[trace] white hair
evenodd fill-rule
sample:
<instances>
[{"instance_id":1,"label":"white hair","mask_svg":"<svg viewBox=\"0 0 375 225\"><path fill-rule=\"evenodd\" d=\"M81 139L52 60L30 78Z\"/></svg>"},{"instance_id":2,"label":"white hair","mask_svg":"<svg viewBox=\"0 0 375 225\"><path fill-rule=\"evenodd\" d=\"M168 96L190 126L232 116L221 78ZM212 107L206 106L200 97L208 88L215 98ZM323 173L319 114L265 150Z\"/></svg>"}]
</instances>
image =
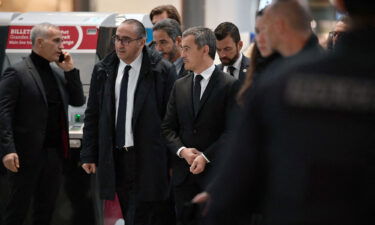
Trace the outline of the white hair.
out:
<instances>
[{"instance_id":1,"label":"white hair","mask_svg":"<svg viewBox=\"0 0 375 225\"><path fill-rule=\"evenodd\" d=\"M34 47L36 39L39 37L46 38L48 37L48 33L49 29L59 29L59 27L51 24L49 23L42 23L34 26L31 31L31 38L32 44Z\"/></svg>"}]
</instances>

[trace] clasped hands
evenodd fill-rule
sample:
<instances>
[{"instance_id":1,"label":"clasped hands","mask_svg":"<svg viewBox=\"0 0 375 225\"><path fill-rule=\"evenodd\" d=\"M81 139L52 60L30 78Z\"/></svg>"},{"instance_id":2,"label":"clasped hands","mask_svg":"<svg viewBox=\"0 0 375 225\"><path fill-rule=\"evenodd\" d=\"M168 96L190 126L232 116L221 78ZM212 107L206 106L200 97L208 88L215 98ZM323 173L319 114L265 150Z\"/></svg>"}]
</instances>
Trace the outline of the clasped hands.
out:
<instances>
[{"instance_id":1,"label":"clasped hands","mask_svg":"<svg viewBox=\"0 0 375 225\"><path fill-rule=\"evenodd\" d=\"M180 152L180 156L186 160L186 161L190 166L190 172L194 174L199 174L203 172L205 168L207 162L203 155L202 156L203 153L199 151L195 148L185 148Z\"/></svg>"}]
</instances>

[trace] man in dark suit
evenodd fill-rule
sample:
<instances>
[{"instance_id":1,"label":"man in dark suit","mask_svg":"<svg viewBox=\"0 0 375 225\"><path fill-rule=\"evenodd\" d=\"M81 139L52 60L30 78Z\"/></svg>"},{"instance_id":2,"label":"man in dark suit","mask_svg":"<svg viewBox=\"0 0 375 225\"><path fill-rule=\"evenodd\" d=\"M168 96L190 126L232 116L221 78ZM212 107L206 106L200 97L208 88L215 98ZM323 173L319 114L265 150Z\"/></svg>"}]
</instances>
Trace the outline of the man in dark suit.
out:
<instances>
[{"instance_id":1,"label":"man in dark suit","mask_svg":"<svg viewBox=\"0 0 375 225\"><path fill-rule=\"evenodd\" d=\"M114 38L116 51L110 54L95 66L92 76L88 102L84 121L83 148L81 153L82 167L88 173L98 173L100 192L100 197L104 199L114 199L117 192L123 216L127 225L159 225L169 224L168 220L170 206L166 203L169 193L168 152L161 134L161 123L165 113L167 103L176 75L174 67L157 53L145 47L146 33L143 24L136 20L130 19L121 23L117 29Z\"/></svg>"},{"instance_id":2,"label":"man in dark suit","mask_svg":"<svg viewBox=\"0 0 375 225\"><path fill-rule=\"evenodd\" d=\"M241 51L243 44L240 38L240 34L237 26L232 23L228 22L224 22L219 24L214 31L216 38L216 44L217 52L220 58L221 64L218 65L219 69L231 75L243 82L245 78L248 67L250 63L250 59L243 55Z\"/></svg>"},{"instance_id":3,"label":"man in dark suit","mask_svg":"<svg viewBox=\"0 0 375 225\"><path fill-rule=\"evenodd\" d=\"M31 55L5 71L0 80L0 152L3 164L8 170L10 189L10 198L4 214L4 225L22 224L26 216L32 197L34 198L33 225L49 225L61 182L63 158L68 155L68 120L67 116L68 104L75 106L80 106L84 104L84 96L78 70L74 68L72 57L67 53L62 53L63 45L62 34L58 27L46 23L34 26L31 31L32 51ZM50 66L50 62L56 62L57 66L64 70L64 74ZM62 62L58 61L61 54L66 58Z\"/></svg>"},{"instance_id":4,"label":"man in dark suit","mask_svg":"<svg viewBox=\"0 0 375 225\"><path fill-rule=\"evenodd\" d=\"M373 58L375 57L375 46L371 44L375 37L375 5L373 1L343 0L334 1L340 11L347 10L352 19L353 28L337 43L337 50L332 54L316 58L311 62L302 64L279 72L275 79L263 81L256 87L255 94L247 103L241 126L238 129L238 135L233 145L233 155L228 160L219 182L214 185L211 194L210 212L211 224L222 225L220 214L238 204L250 210L258 210L263 216L261 224L277 225L281 224L342 225L355 225L374 224L375 220L373 204L375 200L374 166L375 152L374 130L375 122L374 94L375 86ZM280 0L270 6L273 11L282 4L288 4L291 0ZM222 184L231 184L223 189Z\"/></svg>"},{"instance_id":5,"label":"man in dark suit","mask_svg":"<svg viewBox=\"0 0 375 225\"><path fill-rule=\"evenodd\" d=\"M181 56L181 39L182 33L179 24L175 20L167 18L155 24L153 28L153 37L155 44L155 49L161 53L164 59L166 59L172 63L173 63L176 69L177 75L177 79L187 75L188 71L185 70L183 60Z\"/></svg>"},{"instance_id":6,"label":"man in dark suit","mask_svg":"<svg viewBox=\"0 0 375 225\"><path fill-rule=\"evenodd\" d=\"M212 166L215 164L218 153L230 132L228 128L230 115L234 102L234 97L238 86L235 78L219 70L213 63L216 46L214 33L207 28L199 27L195 27L187 30L183 33L182 42L182 56L184 59L186 69L193 71L188 75L176 81L168 103L167 112L162 125L163 133L167 141L168 146L173 155L173 173L172 180L174 187L175 198L177 214L181 215L181 210L185 202L189 202L196 194L202 191L208 181L207 175Z\"/></svg>"}]
</instances>

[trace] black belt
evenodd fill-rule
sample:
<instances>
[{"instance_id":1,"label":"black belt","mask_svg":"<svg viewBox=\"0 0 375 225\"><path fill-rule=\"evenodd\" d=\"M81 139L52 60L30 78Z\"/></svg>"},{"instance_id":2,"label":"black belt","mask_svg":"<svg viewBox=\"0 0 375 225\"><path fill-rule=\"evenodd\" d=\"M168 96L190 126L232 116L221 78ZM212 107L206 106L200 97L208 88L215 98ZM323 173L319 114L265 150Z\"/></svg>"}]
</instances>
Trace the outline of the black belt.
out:
<instances>
[{"instance_id":1,"label":"black belt","mask_svg":"<svg viewBox=\"0 0 375 225\"><path fill-rule=\"evenodd\" d=\"M122 150L129 151L134 150L134 146L129 146L127 147L115 147L116 150L124 151Z\"/></svg>"}]
</instances>

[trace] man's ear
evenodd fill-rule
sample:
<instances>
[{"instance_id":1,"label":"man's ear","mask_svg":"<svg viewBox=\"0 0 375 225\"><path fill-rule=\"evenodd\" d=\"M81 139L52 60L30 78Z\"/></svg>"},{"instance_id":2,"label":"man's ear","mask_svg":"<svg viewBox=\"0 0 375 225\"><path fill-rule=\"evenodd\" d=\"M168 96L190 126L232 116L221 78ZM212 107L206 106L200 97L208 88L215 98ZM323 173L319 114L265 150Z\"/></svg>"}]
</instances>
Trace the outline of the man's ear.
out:
<instances>
[{"instance_id":1,"label":"man's ear","mask_svg":"<svg viewBox=\"0 0 375 225\"><path fill-rule=\"evenodd\" d=\"M144 39L143 37L140 41L140 45L143 46L145 45L146 41L145 37Z\"/></svg>"},{"instance_id":2,"label":"man's ear","mask_svg":"<svg viewBox=\"0 0 375 225\"><path fill-rule=\"evenodd\" d=\"M243 41L240 40L237 45L239 51L242 49L243 45Z\"/></svg>"},{"instance_id":3,"label":"man's ear","mask_svg":"<svg viewBox=\"0 0 375 225\"><path fill-rule=\"evenodd\" d=\"M206 55L206 52L208 56L209 54L209 46L208 45L204 45L203 47L203 51Z\"/></svg>"},{"instance_id":4,"label":"man's ear","mask_svg":"<svg viewBox=\"0 0 375 225\"><path fill-rule=\"evenodd\" d=\"M182 37L181 36L177 36L175 41L176 45L181 47L182 41Z\"/></svg>"},{"instance_id":5,"label":"man's ear","mask_svg":"<svg viewBox=\"0 0 375 225\"><path fill-rule=\"evenodd\" d=\"M36 46L36 47L41 48L42 48L43 44L42 44L44 40L42 39L44 38L39 37L37 38L36 39L36 44L35 42Z\"/></svg>"}]
</instances>

